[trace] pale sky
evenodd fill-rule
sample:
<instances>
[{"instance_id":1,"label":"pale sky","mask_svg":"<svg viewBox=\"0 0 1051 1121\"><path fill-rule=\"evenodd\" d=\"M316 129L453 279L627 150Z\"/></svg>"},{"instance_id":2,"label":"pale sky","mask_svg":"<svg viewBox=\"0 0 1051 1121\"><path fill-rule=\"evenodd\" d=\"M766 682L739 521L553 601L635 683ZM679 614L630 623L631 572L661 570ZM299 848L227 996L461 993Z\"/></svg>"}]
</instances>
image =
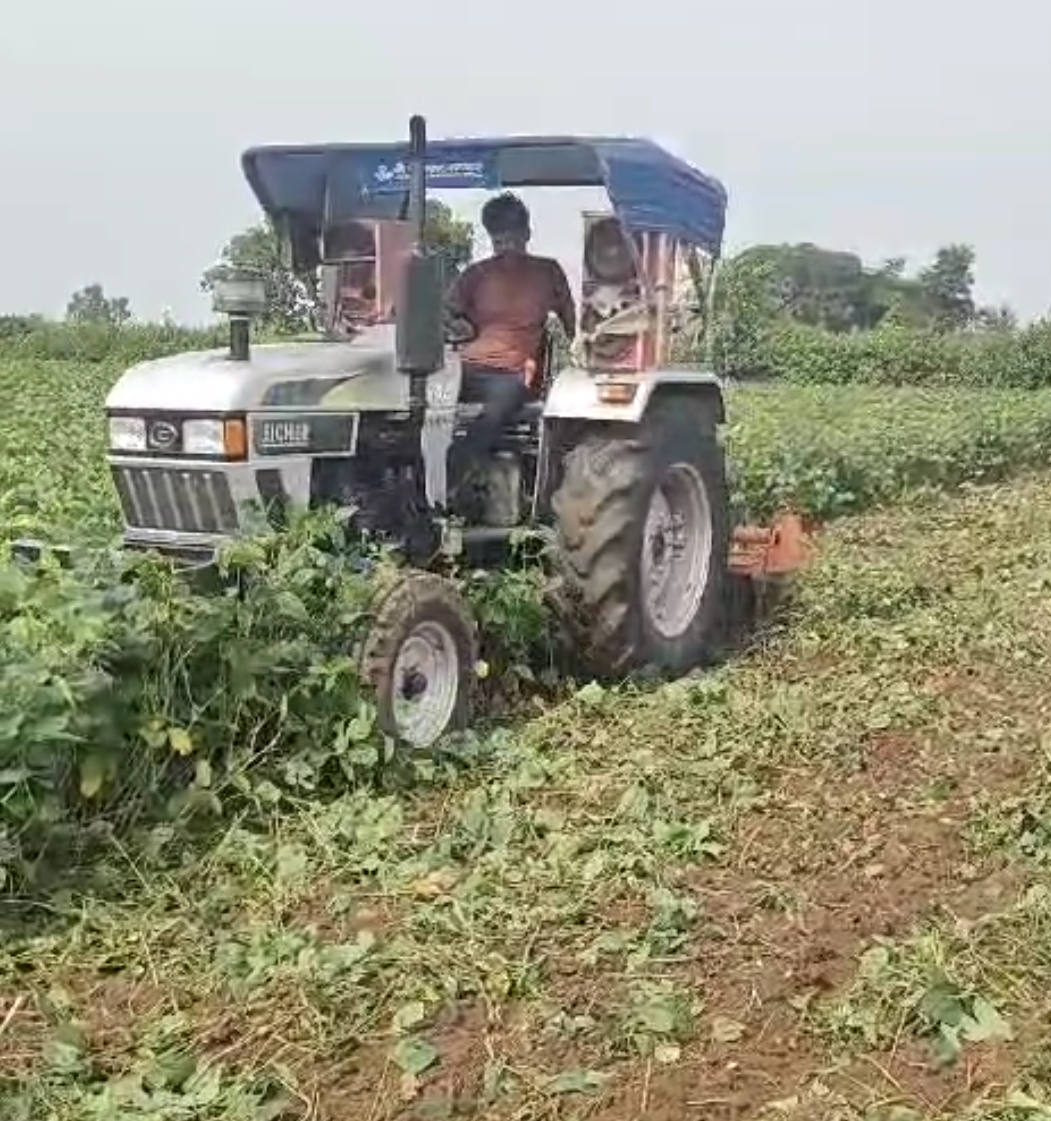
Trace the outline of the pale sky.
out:
<instances>
[{"instance_id":1,"label":"pale sky","mask_svg":"<svg viewBox=\"0 0 1051 1121\"><path fill-rule=\"evenodd\" d=\"M137 316L153 318L168 306L181 318L200 321L210 315L197 281L229 235L257 219L254 199L241 177L238 156L250 144L393 139L404 135L411 112L425 113L432 136L526 132L635 134L652 137L728 185L728 250L759 241L804 241L856 251L872 262L899 254L918 264L950 240L975 244L981 299L1010 302L1027 317L1051 308L1051 4L1046 0L883 0L865 5L858 0L533 0L520 4L451 0L0 0L0 312L61 311L74 288L99 280L111 295L127 295ZM539 249L557 253L571 269L579 253L579 210L597 201L591 192L530 192Z\"/></svg>"}]
</instances>

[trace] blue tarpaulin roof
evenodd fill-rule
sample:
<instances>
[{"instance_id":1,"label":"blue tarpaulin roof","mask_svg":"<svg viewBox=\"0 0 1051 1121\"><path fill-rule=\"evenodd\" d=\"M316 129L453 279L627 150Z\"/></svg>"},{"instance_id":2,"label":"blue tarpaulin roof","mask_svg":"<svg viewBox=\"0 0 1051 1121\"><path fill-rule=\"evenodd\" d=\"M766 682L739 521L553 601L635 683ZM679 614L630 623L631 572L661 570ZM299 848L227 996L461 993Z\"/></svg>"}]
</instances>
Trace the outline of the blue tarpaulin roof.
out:
<instances>
[{"instance_id":1,"label":"blue tarpaulin roof","mask_svg":"<svg viewBox=\"0 0 1051 1121\"><path fill-rule=\"evenodd\" d=\"M427 180L430 189L480 188L490 190L546 186L603 186L615 212L627 228L663 231L718 256L724 232L727 193L723 185L648 140L624 138L510 137L495 139L436 140L427 143ZM245 174L264 211L273 218L286 218L306 229L318 231L328 222L356 218L392 218L404 213L408 184L408 144L374 145L267 146L248 149L241 158Z\"/></svg>"}]
</instances>

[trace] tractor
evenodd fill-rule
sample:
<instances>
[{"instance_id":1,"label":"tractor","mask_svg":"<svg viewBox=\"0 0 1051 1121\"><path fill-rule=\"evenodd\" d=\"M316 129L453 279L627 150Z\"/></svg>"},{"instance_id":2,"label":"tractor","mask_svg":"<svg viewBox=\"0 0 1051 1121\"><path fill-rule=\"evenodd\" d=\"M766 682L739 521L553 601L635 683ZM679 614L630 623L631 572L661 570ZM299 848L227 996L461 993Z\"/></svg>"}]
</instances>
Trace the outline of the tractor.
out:
<instances>
[{"instance_id":1,"label":"tractor","mask_svg":"<svg viewBox=\"0 0 1051 1121\"><path fill-rule=\"evenodd\" d=\"M645 139L522 137L428 141L424 119L414 116L401 143L253 147L242 156L243 171L265 214L279 231L291 269L320 281L323 324L317 338L271 344L255 343L250 323L266 309L266 285L252 274L230 274L214 289L214 309L229 318L229 347L145 361L122 374L107 399L109 463L123 514L125 546L206 563L225 540L247 531L246 510L255 506L278 527L293 508L336 507L350 529L385 541L405 560L398 577L378 597L358 653L385 732L412 749L428 749L448 732L467 725L478 654L476 627L449 566L500 563L524 529L542 534L558 577L560 610L582 667L601 678L623 678L648 668L676 676L706 662L719 644L731 586L794 569L804 553L800 526L789 516L767 529L732 524L720 427L725 415L721 382L713 373L671 362L685 307L708 309L722 242L727 198L723 185ZM610 210L583 215L583 271L578 334L569 360L548 336L529 371L537 391L508 426L491 461L476 468L472 486L449 476L450 451L479 406L461 395L461 335L449 327L442 256L427 242L427 191L463 188L491 191L538 186L603 187Z\"/></svg>"}]
</instances>

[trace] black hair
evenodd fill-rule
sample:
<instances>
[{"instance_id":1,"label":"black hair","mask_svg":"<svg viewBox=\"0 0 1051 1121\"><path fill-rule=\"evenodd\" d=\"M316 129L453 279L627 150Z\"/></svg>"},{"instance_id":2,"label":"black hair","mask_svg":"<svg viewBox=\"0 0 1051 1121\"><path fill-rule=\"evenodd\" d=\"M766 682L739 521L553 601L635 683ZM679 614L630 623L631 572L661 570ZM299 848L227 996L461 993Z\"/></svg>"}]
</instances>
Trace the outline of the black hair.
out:
<instances>
[{"instance_id":1,"label":"black hair","mask_svg":"<svg viewBox=\"0 0 1051 1121\"><path fill-rule=\"evenodd\" d=\"M490 236L507 232L528 231L530 218L528 209L518 197L508 192L497 196L486 202L481 212L482 225Z\"/></svg>"}]
</instances>

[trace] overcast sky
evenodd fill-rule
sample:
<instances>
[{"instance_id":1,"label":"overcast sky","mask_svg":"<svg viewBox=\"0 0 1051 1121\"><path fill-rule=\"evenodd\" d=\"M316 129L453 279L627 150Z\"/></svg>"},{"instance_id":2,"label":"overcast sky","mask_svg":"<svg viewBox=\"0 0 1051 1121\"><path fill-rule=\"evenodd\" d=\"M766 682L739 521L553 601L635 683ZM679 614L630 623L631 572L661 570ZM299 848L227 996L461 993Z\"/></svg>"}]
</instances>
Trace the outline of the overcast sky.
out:
<instances>
[{"instance_id":1,"label":"overcast sky","mask_svg":"<svg viewBox=\"0 0 1051 1121\"><path fill-rule=\"evenodd\" d=\"M169 306L181 318L201 320L210 314L196 283L229 234L256 220L254 200L239 174L239 152L255 143L390 139L403 135L409 113L424 112L433 136L508 132L609 133L651 136L724 181L730 192L729 249L757 241L803 241L856 251L873 261L899 254L918 264L940 244L960 240L976 245L981 298L1010 301L1026 316L1051 307L1051 4L1046 0L878 0L604 0L488 0L0 0L0 311L62 311L70 291L93 280L129 298L137 315L152 318ZM574 263L581 208L595 201L589 192L549 193L533 205L538 246Z\"/></svg>"}]
</instances>

